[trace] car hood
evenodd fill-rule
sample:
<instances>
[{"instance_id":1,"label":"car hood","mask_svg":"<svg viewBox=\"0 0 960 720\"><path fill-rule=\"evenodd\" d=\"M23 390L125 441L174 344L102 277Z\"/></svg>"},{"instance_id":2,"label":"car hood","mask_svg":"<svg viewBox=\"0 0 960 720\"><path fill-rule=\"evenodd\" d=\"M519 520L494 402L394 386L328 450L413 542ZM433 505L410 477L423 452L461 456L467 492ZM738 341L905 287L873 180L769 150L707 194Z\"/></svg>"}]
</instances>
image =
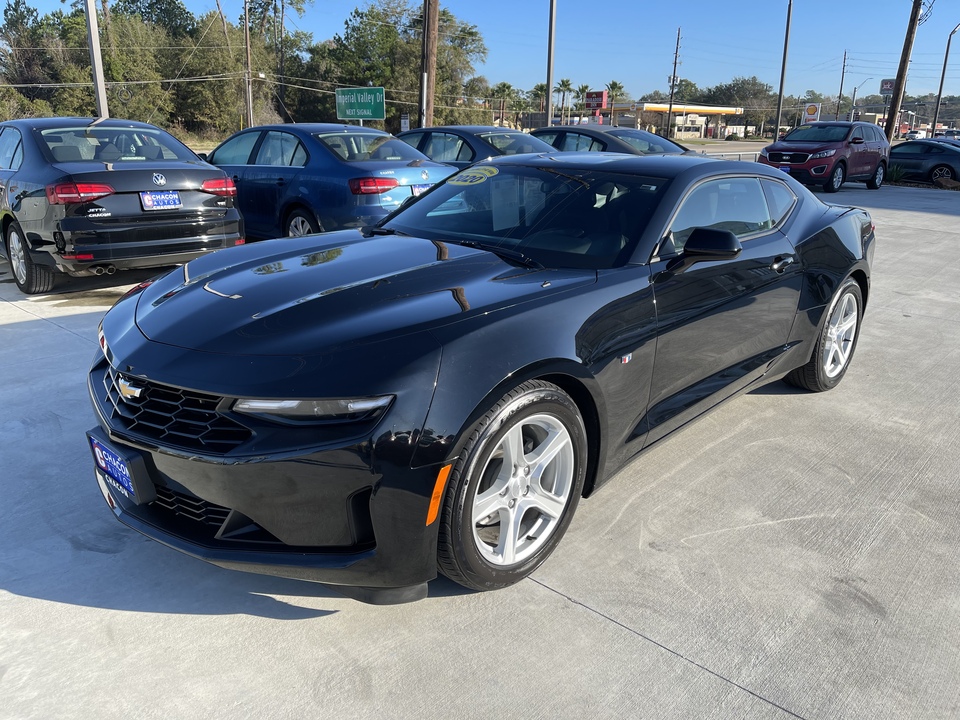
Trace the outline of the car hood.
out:
<instances>
[{"instance_id":1,"label":"car hood","mask_svg":"<svg viewBox=\"0 0 960 720\"><path fill-rule=\"evenodd\" d=\"M765 147L766 152L787 152L785 153L798 152L811 153L823 148L840 148L843 143L835 142L815 142L779 141Z\"/></svg>"},{"instance_id":2,"label":"car hood","mask_svg":"<svg viewBox=\"0 0 960 720\"><path fill-rule=\"evenodd\" d=\"M143 290L137 304L136 323L143 335L156 342L199 351L243 355L309 355L356 343L377 341L490 312L597 281L595 270L555 270L518 267L489 252L415 237L383 236L364 238L356 229L322 235L279 239L224 250L198 259L162 277Z\"/></svg>"}]
</instances>

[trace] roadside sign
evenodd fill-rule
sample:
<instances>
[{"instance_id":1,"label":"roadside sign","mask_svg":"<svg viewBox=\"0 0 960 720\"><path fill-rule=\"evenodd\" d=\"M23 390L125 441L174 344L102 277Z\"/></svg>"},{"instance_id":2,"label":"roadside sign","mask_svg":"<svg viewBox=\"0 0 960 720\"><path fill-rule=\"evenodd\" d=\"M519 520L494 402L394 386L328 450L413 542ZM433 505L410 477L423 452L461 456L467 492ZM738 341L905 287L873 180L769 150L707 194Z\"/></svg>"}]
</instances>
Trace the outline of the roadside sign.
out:
<instances>
[{"instance_id":1,"label":"roadside sign","mask_svg":"<svg viewBox=\"0 0 960 720\"><path fill-rule=\"evenodd\" d=\"M819 120L821 109L821 103L809 103L805 106L803 123L815 122Z\"/></svg>"},{"instance_id":2,"label":"roadside sign","mask_svg":"<svg viewBox=\"0 0 960 720\"><path fill-rule=\"evenodd\" d=\"M892 96L894 91L895 79L882 79L880 85L880 89L879 94L883 96Z\"/></svg>"},{"instance_id":3,"label":"roadside sign","mask_svg":"<svg viewBox=\"0 0 960 720\"><path fill-rule=\"evenodd\" d=\"M608 97L608 92L605 90L601 91L590 91L585 94L585 109L590 110L602 109L607 107Z\"/></svg>"},{"instance_id":4,"label":"roadside sign","mask_svg":"<svg viewBox=\"0 0 960 720\"><path fill-rule=\"evenodd\" d=\"M402 113L400 117L401 131L408 131L410 128L410 120L409 113Z\"/></svg>"},{"instance_id":5,"label":"roadside sign","mask_svg":"<svg viewBox=\"0 0 960 720\"><path fill-rule=\"evenodd\" d=\"M364 87L362 88L342 88L336 89L336 98L337 118L341 120L385 120L385 112L384 87Z\"/></svg>"}]
</instances>

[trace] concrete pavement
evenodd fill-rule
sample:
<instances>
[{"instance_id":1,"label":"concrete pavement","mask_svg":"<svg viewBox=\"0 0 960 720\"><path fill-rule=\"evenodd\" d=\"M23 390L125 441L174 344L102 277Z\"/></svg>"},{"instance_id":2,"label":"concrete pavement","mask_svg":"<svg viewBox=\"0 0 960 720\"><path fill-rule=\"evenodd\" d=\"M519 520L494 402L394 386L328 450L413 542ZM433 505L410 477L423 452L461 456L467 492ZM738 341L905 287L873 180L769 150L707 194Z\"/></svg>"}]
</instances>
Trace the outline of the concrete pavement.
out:
<instances>
[{"instance_id":1,"label":"concrete pavement","mask_svg":"<svg viewBox=\"0 0 960 720\"><path fill-rule=\"evenodd\" d=\"M532 578L500 593L472 594L443 579L431 583L429 599L406 606L374 607L351 601L319 586L222 570L176 553L127 529L112 518L97 488L83 431L95 423L84 386L100 316L137 276L75 280L55 295L27 298L17 292L5 262L0 262L0 661L0 718L648 718L940 718L960 716L960 338L960 194L929 189L884 187L874 192L856 183L822 199L869 208L876 220L878 237L873 287L856 356L844 382L833 392L808 395L778 383L734 400L634 462L581 506L558 551Z\"/></svg>"}]
</instances>

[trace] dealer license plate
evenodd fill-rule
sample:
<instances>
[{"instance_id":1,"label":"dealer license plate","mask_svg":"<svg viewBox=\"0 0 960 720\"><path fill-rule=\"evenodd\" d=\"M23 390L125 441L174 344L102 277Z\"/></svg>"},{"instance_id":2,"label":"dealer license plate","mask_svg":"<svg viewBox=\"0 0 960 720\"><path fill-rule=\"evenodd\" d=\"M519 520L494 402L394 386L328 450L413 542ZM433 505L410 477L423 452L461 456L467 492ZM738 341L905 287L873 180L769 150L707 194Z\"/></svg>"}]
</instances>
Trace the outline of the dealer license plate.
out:
<instances>
[{"instance_id":1,"label":"dealer license plate","mask_svg":"<svg viewBox=\"0 0 960 720\"><path fill-rule=\"evenodd\" d=\"M129 469L124 459L111 449L91 436L89 438L96 464L103 474L106 481L128 498L135 499L135 493L131 476Z\"/></svg>"},{"instance_id":2,"label":"dealer license plate","mask_svg":"<svg viewBox=\"0 0 960 720\"><path fill-rule=\"evenodd\" d=\"M788 166L780 166L779 168L781 171L789 173L790 169L790 167Z\"/></svg>"},{"instance_id":3,"label":"dealer license plate","mask_svg":"<svg viewBox=\"0 0 960 720\"><path fill-rule=\"evenodd\" d=\"M145 191L140 193L141 202L144 210L157 210L176 209L182 207L181 199L178 191L170 190L172 191Z\"/></svg>"},{"instance_id":4,"label":"dealer license plate","mask_svg":"<svg viewBox=\"0 0 960 720\"><path fill-rule=\"evenodd\" d=\"M427 184L420 184L416 185L411 185L413 195L417 196L428 190L433 185Z\"/></svg>"}]
</instances>

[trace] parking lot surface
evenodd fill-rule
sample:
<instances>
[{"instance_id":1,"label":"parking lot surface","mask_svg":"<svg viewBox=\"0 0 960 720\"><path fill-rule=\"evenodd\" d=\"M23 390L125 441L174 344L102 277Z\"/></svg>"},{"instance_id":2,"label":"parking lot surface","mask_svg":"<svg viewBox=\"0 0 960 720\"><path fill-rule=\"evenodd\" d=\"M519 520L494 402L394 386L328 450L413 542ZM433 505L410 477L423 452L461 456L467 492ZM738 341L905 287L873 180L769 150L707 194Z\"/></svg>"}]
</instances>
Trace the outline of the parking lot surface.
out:
<instances>
[{"instance_id":1,"label":"parking lot surface","mask_svg":"<svg viewBox=\"0 0 960 720\"><path fill-rule=\"evenodd\" d=\"M810 394L776 383L736 399L633 462L580 507L559 549L532 578L497 593L472 594L443 579L431 583L429 599L409 605L376 607L349 600L322 586L222 570L174 552L127 529L113 518L97 488L83 432L95 423L84 383L101 315L140 275L72 281L46 297L19 295L6 262L0 261L0 429L0 718L921 718L960 716L960 332L960 194L932 189L886 187L871 192L856 183L823 200L870 209L878 237L872 287L857 354L843 383L830 393Z\"/></svg>"}]
</instances>

